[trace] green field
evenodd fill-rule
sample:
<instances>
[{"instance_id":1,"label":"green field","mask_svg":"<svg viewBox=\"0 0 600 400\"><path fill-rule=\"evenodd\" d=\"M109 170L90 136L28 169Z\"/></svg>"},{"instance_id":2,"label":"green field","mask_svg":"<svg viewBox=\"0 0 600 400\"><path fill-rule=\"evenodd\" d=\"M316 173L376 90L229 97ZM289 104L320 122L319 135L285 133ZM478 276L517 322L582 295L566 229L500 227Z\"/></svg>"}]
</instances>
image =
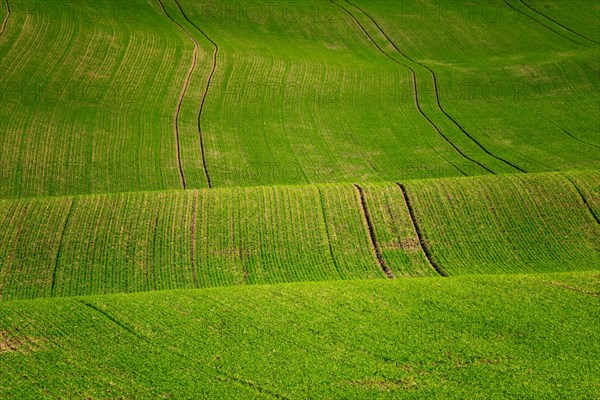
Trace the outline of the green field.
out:
<instances>
[{"instance_id":1,"label":"green field","mask_svg":"<svg viewBox=\"0 0 600 400\"><path fill-rule=\"evenodd\" d=\"M0 399L252 398L307 399L401 398L478 399L600 399L598 276L600 263L600 7L594 0L416 0L286 0L281 2L232 0L0 0Z\"/></svg>"},{"instance_id":2,"label":"green field","mask_svg":"<svg viewBox=\"0 0 600 400\"><path fill-rule=\"evenodd\" d=\"M600 328L598 319L600 287L597 272L572 274L464 277L452 279L439 278L282 285L47 300L0 303L0 364L2 368L0 395L7 398L276 398L293 399L336 398L536 399L595 398L599 391L598 341L591 340Z\"/></svg>"}]
</instances>

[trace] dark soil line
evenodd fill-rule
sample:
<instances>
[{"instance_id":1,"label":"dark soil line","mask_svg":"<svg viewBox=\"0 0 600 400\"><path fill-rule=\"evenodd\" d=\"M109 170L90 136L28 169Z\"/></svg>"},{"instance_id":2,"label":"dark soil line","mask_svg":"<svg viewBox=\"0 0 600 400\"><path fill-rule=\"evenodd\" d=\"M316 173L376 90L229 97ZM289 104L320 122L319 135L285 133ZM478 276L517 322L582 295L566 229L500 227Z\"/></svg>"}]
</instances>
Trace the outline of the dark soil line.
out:
<instances>
[{"instance_id":1,"label":"dark soil line","mask_svg":"<svg viewBox=\"0 0 600 400\"><path fill-rule=\"evenodd\" d=\"M211 70L204 90L199 110L197 123L198 127L198 131L203 167L209 189L213 187L212 181L208 169L206 158L205 149L202 126L202 117L207 97L217 66L217 59L219 51L219 48L215 41L211 38L191 20L189 18L178 1L179 0L174 0L184 18L209 41L214 47Z\"/></svg>"},{"instance_id":2,"label":"dark soil line","mask_svg":"<svg viewBox=\"0 0 600 400\"><path fill-rule=\"evenodd\" d=\"M56 281L59 264L62 254L63 247L65 234L70 223L70 222L76 202L76 198L73 198L61 233L59 245L57 253L55 260L53 272L52 277L51 289L50 294L53 298L55 294Z\"/></svg>"},{"instance_id":3,"label":"dark soil line","mask_svg":"<svg viewBox=\"0 0 600 400\"><path fill-rule=\"evenodd\" d=\"M194 50L192 63L187 74L185 83L180 95L174 118L176 146L176 151L179 171L182 188L185 190L187 186L185 175L182 164L180 145L179 124L179 119L182 105L191 80L191 78L197 63L198 43L192 36L183 26L173 19L166 9L162 1L163 0L157 0L166 16L186 34L194 44Z\"/></svg>"},{"instance_id":4,"label":"dark soil line","mask_svg":"<svg viewBox=\"0 0 600 400\"><path fill-rule=\"evenodd\" d=\"M600 149L600 146L587 142L577 137L565 129L560 126L557 125L558 128L564 133L568 136L577 141L584 144Z\"/></svg>"},{"instance_id":5,"label":"dark soil line","mask_svg":"<svg viewBox=\"0 0 600 400\"><path fill-rule=\"evenodd\" d=\"M403 52L391 38L383 29L379 23L369 14L365 10L360 7L355 5L348 0L344 0L349 4L353 6L359 10L375 24L375 25L397 52L405 58L421 66L429 71L432 76L437 105L440 110L447 118L451 120L454 125L483 151L490 156L504 163L521 172L526 173L526 171L505 159L495 155L491 152L462 126L458 122L455 118L450 115L442 106L438 86L438 82L436 74L431 68L424 64L413 59ZM489 171L489 169L484 167L485 169Z\"/></svg>"},{"instance_id":6,"label":"dark soil line","mask_svg":"<svg viewBox=\"0 0 600 400\"><path fill-rule=\"evenodd\" d=\"M80 303L89 308L99 313L112 322L124 330L128 332L138 338L138 339L146 341L144 337L138 334L132 329L112 316L106 312L100 309L94 305L83 300L79 300L79 304Z\"/></svg>"},{"instance_id":7,"label":"dark soil line","mask_svg":"<svg viewBox=\"0 0 600 400\"><path fill-rule=\"evenodd\" d=\"M582 294L594 297L600 297L600 294L583 290L576 287L570 286L559 282L549 281L539 281L547 285L561 288L576 292Z\"/></svg>"},{"instance_id":8,"label":"dark soil line","mask_svg":"<svg viewBox=\"0 0 600 400\"><path fill-rule=\"evenodd\" d=\"M233 376L232 374L226 372L219 368L217 368L217 371L224 376L225 379L232 381L244 386L249 387L261 394L277 399L288 400L288 398L263 387L253 382Z\"/></svg>"},{"instance_id":9,"label":"dark soil line","mask_svg":"<svg viewBox=\"0 0 600 400\"><path fill-rule=\"evenodd\" d=\"M382 270L389 279L393 279L394 275L393 274L387 265L381 251L376 235L374 227L367 205L366 200L363 189L357 184L354 185L358 192L360 200L362 211L363 216L368 228L369 237L375 254L379 264Z\"/></svg>"},{"instance_id":10,"label":"dark soil line","mask_svg":"<svg viewBox=\"0 0 600 400\"><path fill-rule=\"evenodd\" d=\"M538 115L555 126L568 136L573 139L581 143L600 149L600 146L585 141L574 135L555 122L540 113L538 113Z\"/></svg>"},{"instance_id":11,"label":"dark soil line","mask_svg":"<svg viewBox=\"0 0 600 400\"><path fill-rule=\"evenodd\" d=\"M421 114L431 125L443 139L455 149L461 156L470 161L476 164L485 170L492 174L496 173L478 161L472 158L467 155L445 135L441 130L425 113L422 109L420 103L418 93L418 87L416 75L415 71L412 68L411 71L413 78L413 83L414 99L418 110Z\"/></svg>"},{"instance_id":12,"label":"dark soil line","mask_svg":"<svg viewBox=\"0 0 600 400\"><path fill-rule=\"evenodd\" d=\"M504 0L504 3L510 7L510 8L519 13L525 16L540 25L560 36L572 42L573 43L581 46L581 43L578 42L566 36L555 30L543 23L529 15L510 4L507 0Z\"/></svg>"},{"instance_id":13,"label":"dark soil line","mask_svg":"<svg viewBox=\"0 0 600 400\"><path fill-rule=\"evenodd\" d=\"M199 192L197 190L194 196L192 212L191 238L191 243L190 247L191 259L192 272L195 288L198 289L199 285L197 276L196 259L196 244L197 222L197 213Z\"/></svg>"},{"instance_id":14,"label":"dark soil line","mask_svg":"<svg viewBox=\"0 0 600 400\"><path fill-rule=\"evenodd\" d=\"M581 199L587 208L589 212L593 217L595 219L596 223L600 225L600 219L598 215L596 215L596 214L590 205L587 199L582 192L575 182L569 177L565 175L565 177L573 186L579 195Z\"/></svg>"},{"instance_id":15,"label":"dark soil line","mask_svg":"<svg viewBox=\"0 0 600 400\"><path fill-rule=\"evenodd\" d=\"M582 38L597 44L600 44L600 42L596 41L585 36L579 33L560 23L554 19L544 14L531 6L524 1L520 0L521 3L534 12L557 25L570 32Z\"/></svg>"},{"instance_id":16,"label":"dark soil line","mask_svg":"<svg viewBox=\"0 0 600 400\"><path fill-rule=\"evenodd\" d=\"M8 23L8 21L11 15L11 12L9 2L8 0L5 0L6 6L7 14L0 29L0 36L3 34Z\"/></svg>"},{"instance_id":17,"label":"dark soil line","mask_svg":"<svg viewBox=\"0 0 600 400\"><path fill-rule=\"evenodd\" d=\"M324 196L320 188L316 187L319 194L320 203L322 212L323 219L325 226L326 233L329 250L330 256L337 272L340 278L343 279L344 275L342 274L340 269L336 258L334 253L331 241L331 235L329 230L328 221L326 213L325 201Z\"/></svg>"},{"instance_id":18,"label":"dark soil line","mask_svg":"<svg viewBox=\"0 0 600 400\"><path fill-rule=\"evenodd\" d=\"M409 66L397 60L389 55L381 48L356 17L346 8L332 0L329 1L344 11L356 22L356 23L368 38L383 55L395 63L404 67L410 70L415 91L414 92L416 107L422 117L426 119L431 126L456 150L464 157L468 160L476 163L481 166L481 164L469 158L443 134L441 130L424 112L420 106L417 90L416 89L418 85L415 71ZM464 172L457 168L461 174L466 175ZM482 167L488 171L492 172L485 167Z\"/></svg>"},{"instance_id":19,"label":"dark soil line","mask_svg":"<svg viewBox=\"0 0 600 400\"><path fill-rule=\"evenodd\" d=\"M407 191L404 185L400 183L395 184L400 188L412 222L413 227L416 233L422 249L428 261L432 268L436 270L439 275L443 277L447 277L448 275L436 262L433 258L433 256L427 245L422 232L419 225Z\"/></svg>"}]
</instances>

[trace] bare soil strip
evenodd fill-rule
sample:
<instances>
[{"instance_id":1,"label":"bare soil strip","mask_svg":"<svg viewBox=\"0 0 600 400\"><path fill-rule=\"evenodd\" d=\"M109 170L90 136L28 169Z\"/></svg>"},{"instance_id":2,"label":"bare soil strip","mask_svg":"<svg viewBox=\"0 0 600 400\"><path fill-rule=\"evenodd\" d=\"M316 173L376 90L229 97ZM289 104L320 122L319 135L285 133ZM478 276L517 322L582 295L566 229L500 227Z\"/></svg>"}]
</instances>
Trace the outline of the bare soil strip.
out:
<instances>
[{"instance_id":1,"label":"bare soil strip","mask_svg":"<svg viewBox=\"0 0 600 400\"><path fill-rule=\"evenodd\" d=\"M582 38L597 44L600 44L600 42L599 42L581 34L560 23L554 19L544 14L531 6L524 1L520 0L521 3L534 12L557 25L570 32Z\"/></svg>"},{"instance_id":2,"label":"bare soil strip","mask_svg":"<svg viewBox=\"0 0 600 400\"><path fill-rule=\"evenodd\" d=\"M504 3L510 7L510 8L519 13L530 19L540 25L560 36L568 40L573 43L578 44L576 45L580 45L582 44L566 36L554 29L547 25L532 17L531 16L515 7L506 0L504 0Z\"/></svg>"},{"instance_id":3,"label":"bare soil strip","mask_svg":"<svg viewBox=\"0 0 600 400\"><path fill-rule=\"evenodd\" d=\"M5 30L9 19L11 15L11 12L9 2L8 0L5 0L7 14L4 19L1 27L0 28L0 37L4 32Z\"/></svg>"},{"instance_id":4,"label":"bare soil strip","mask_svg":"<svg viewBox=\"0 0 600 400\"><path fill-rule=\"evenodd\" d=\"M208 169L206 159L202 125L202 117L207 97L217 66L217 61L219 50L219 48L215 41L211 38L191 20L187 16L179 2L175 0L175 2L184 18L210 42L214 49L213 53L211 70L204 90L199 110L197 123L198 125L198 131L203 167L209 188L213 187L212 181Z\"/></svg>"},{"instance_id":5,"label":"bare soil strip","mask_svg":"<svg viewBox=\"0 0 600 400\"><path fill-rule=\"evenodd\" d=\"M59 246L57 251L57 255L56 255L52 277L51 285L51 289L50 293L51 297L55 296L57 273L60 261L62 255L62 251L63 247L65 234L70 223L71 218L76 205L76 198L73 198L61 233Z\"/></svg>"},{"instance_id":6,"label":"bare soil strip","mask_svg":"<svg viewBox=\"0 0 600 400\"><path fill-rule=\"evenodd\" d=\"M483 151L490 156L504 163L521 172L526 172L526 171L505 159L495 155L491 152L462 126L458 122L455 118L450 115L442 106L439 93L437 76L431 68L424 64L413 59L403 52L391 38L383 29L379 23L369 14L363 9L347 0L344 1L361 11L366 17L370 19L382 34L400 55L428 70L432 76L437 105L441 112L460 130ZM485 169L492 173L490 170L479 163L474 161Z\"/></svg>"},{"instance_id":7,"label":"bare soil strip","mask_svg":"<svg viewBox=\"0 0 600 400\"><path fill-rule=\"evenodd\" d=\"M360 200L362 211L363 216L368 228L369 235L374 252L382 270L389 279L393 279L395 277L387 265L381 251L376 235L374 227L367 205L363 189L357 184L354 185L358 192Z\"/></svg>"},{"instance_id":8,"label":"bare soil strip","mask_svg":"<svg viewBox=\"0 0 600 400\"><path fill-rule=\"evenodd\" d=\"M428 247L416 218L416 216L409 197L405 186L399 183L396 183L400 189L402 193L405 203L408 209L412 224L419 240L422 249L430 265L436 270L439 275L443 277L447 277L448 275L435 261Z\"/></svg>"},{"instance_id":9,"label":"bare soil strip","mask_svg":"<svg viewBox=\"0 0 600 400\"><path fill-rule=\"evenodd\" d=\"M575 182L570 178L567 176L565 176L571 183L579 195L581 199L587 208L589 212L593 217L595 219L596 223L600 225L600 219L598 215L596 215L596 214L590 205L587 199L582 192Z\"/></svg>"},{"instance_id":10,"label":"bare soil strip","mask_svg":"<svg viewBox=\"0 0 600 400\"><path fill-rule=\"evenodd\" d=\"M180 146L179 123L179 118L183 102L191 80L191 78L197 63L198 50L199 46L197 41L193 37L183 26L173 19L166 9L162 1L163 0L158 0L161 7L167 18L179 27L190 39L194 44L193 59L187 74L186 79L179 98L174 117L174 124L176 144L176 150L178 165L182 188L186 190L187 186L185 175L182 164Z\"/></svg>"}]
</instances>

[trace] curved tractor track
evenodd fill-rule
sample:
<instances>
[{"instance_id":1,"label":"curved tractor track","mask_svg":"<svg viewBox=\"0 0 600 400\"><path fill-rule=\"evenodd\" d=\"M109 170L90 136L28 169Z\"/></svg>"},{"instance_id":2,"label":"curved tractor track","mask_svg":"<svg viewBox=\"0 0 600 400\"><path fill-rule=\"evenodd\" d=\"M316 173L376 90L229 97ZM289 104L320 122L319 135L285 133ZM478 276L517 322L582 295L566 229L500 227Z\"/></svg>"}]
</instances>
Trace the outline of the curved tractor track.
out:
<instances>
[{"instance_id":1,"label":"curved tractor track","mask_svg":"<svg viewBox=\"0 0 600 400\"><path fill-rule=\"evenodd\" d=\"M441 103L439 92L437 77L433 69L422 63L413 59L400 49L397 45L383 29L379 23L369 14L365 10L349 1L349 0L344 1L362 12L366 17L370 19L380 32L401 56L410 61L424 68L429 71L432 77L437 105L441 112L464 134L484 152L493 158L521 172L525 173L528 172L507 160L494 154L490 151L461 125L460 125L458 121L445 110ZM477 161L471 160L479 165L489 172L493 174L495 173ZM414 75L414 70L409 67L413 73Z\"/></svg>"},{"instance_id":2,"label":"curved tractor track","mask_svg":"<svg viewBox=\"0 0 600 400\"><path fill-rule=\"evenodd\" d=\"M412 77L415 106L422 117L433 127L436 132L464 158L478 165L487 171L493 174L494 172L479 162L469 157L444 134L440 127L436 125L430 117L425 113L420 104L418 93L418 85L416 73L409 65L403 63L392 57L383 50L362 24L348 9L332 0L329 1L343 10L353 19L370 41L382 54L395 63L409 69ZM463 175L467 175L461 170L451 164L455 168Z\"/></svg>"},{"instance_id":3,"label":"curved tractor track","mask_svg":"<svg viewBox=\"0 0 600 400\"><path fill-rule=\"evenodd\" d=\"M546 19L568 31L576 35L577 36L594 43L596 44L600 44L600 42L599 42L577 32L564 25L552 18L539 11L525 2L524 0L519 0L522 4L532 11Z\"/></svg>"},{"instance_id":4,"label":"curved tractor track","mask_svg":"<svg viewBox=\"0 0 600 400\"><path fill-rule=\"evenodd\" d=\"M504 0L504 3L516 12L523 15L529 19L533 21L551 31L567 40L568 40L573 43L581 46L582 44L564 35L558 31L547 25L534 18L516 7L511 4L506 0Z\"/></svg>"},{"instance_id":5,"label":"curved tractor track","mask_svg":"<svg viewBox=\"0 0 600 400\"><path fill-rule=\"evenodd\" d=\"M185 173L182 165L179 129L179 119L182 105L194 71L197 64L197 60L199 45L198 43L188 31L172 17L166 9L162 1L163 0L157 0L167 18L179 27L194 44L193 60L187 74L186 79L179 98L175 113L174 119L176 146L176 150L179 172L183 190L187 188Z\"/></svg>"},{"instance_id":6,"label":"curved tractor track","mask_svg":"<svg viewBox=\"0 0 600 400\"><path fill-rule=\"evenodd\" d=\"M0 35L1 37L4 32L8 23L11 13L9 2L8 0L5 0L5 2L7 14L3 21L2 25L0 28Z\"/></svg>"},{"instance_id":7,"label":"curved tractor track","mask_svg":"<svg viewBox=\"0 0 600 400\"><path fill-rule=\"evenodd\" d=\"M210 42L214 49L213 52L211 69L203 94L199 110L197 123L198 125L198 131L202 156L203 167L209 188L213 187L212 181L209 174L206 160L202 124L202 117L207 97L217 66L217 62L219 50L217 43L192 21L186 14L178 0L174 0L184 18L199 32Z\"/></svg>"}]
</instances>

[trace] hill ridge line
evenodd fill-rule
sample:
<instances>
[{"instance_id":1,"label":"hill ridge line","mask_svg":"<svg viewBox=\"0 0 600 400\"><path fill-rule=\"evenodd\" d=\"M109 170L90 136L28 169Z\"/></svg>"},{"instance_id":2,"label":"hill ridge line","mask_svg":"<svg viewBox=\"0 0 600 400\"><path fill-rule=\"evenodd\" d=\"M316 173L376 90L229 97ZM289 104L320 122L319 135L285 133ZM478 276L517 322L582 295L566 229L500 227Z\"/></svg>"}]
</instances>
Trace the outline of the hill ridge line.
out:
<instances>
[{"instance_id":1,"label":"hill ridge line","mask_svg":"<svg viewBox=\"0 0 600 400\"><path fill-rule=\"evenodd\" d=\"M162 194L188 192L210 190L207 188L195 188L186 190L178 189L147 190L127 191L103 192L91 193L69 194L50 196L38 196L12 197L0 198L0 202L30 201L33 200L46 200L78 197L83 198L88 197L113 196L143 194ZM579 170L552 171L542 172L537 172L524 174L520 173L505 173L493 175L467 175L444 177L422 178L416 178L400 180L402 182L426 182L452 180L479 179L487 179L511 176L526 175L531 177L549 175L564 175L570 173L581 173L590 172L600 174L600 169L583 169ZM250 190L264 188L305 188L319 186L344 186L353 185L352 182L345 181L341 182L328 182L318 183L263 185L218 187L210 189L216 191ZM394 184L399 180L388 180L384 181L362 181L359 183L368 183L381 184L390 183Z\"/></svg>"}]
</instances>

